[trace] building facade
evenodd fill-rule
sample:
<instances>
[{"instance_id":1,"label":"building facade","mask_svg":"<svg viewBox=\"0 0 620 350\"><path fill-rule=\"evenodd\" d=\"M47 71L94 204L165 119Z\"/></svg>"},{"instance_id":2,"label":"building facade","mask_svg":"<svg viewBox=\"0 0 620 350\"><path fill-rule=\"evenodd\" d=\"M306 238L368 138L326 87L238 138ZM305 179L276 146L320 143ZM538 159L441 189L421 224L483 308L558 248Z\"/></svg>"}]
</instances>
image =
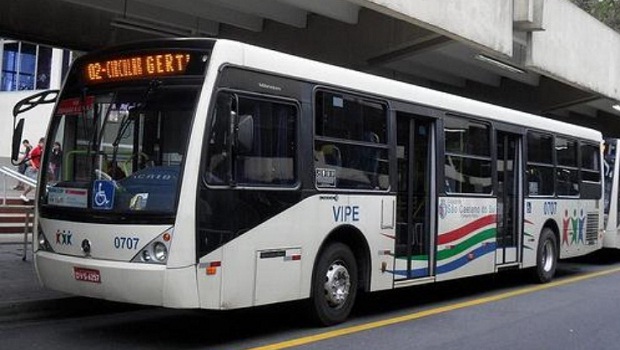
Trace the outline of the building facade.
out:
<instances>
[{"instance_id":1,"label":"building facade","mask_svg":"<svg viewBox=\"0 0 620 350\"><path fill-rule=\"evenodd\" d=\"M4 127L0 130L0 163L5 164L9 163L11 148L13 118L12 114L14 105L23 98L47 89L59 89L72 59L72 51L22 41L0 38L0 118ZM24 113L26 121L23 137L34 143L45 134L46 129L52 110L52 105L44 105Z\"/></svg>"}]
</instances>

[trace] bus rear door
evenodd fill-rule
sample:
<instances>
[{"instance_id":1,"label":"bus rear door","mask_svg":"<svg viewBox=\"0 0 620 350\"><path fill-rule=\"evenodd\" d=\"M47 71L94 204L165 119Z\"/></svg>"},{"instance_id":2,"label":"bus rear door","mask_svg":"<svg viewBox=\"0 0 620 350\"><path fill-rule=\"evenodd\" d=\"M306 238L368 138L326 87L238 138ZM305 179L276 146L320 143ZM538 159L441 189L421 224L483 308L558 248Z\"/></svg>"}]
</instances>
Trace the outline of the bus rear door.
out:
<instances>
[{"instance_id":1,"label":"bus rear door","mask_svg":"<svg viewBox=\"0 0 620 350\"><path fill-rule=\"evenodd\" d=\"M397 117L397 156L398 176L396 244L395 257L395 281L427 277L433 275L432 245L434 244L433 240L431 222L431 174L433 170L432 161L432 120L410 114L398 112Z\"/></svg>"},{"instance_id":2,"label":"bus rear door","mask_svg":"<svg viewBox=\"0 0 620 350\"><path fill-rule=\"evenodd\" d=\"M496 262L498 266L509 264L514 264L520 261L520 244L522 237L522 218L523 188L521 152L522 146L522 135L501 131L496 131L497 164L497 235Z\"/></svg>"}]
</instances>

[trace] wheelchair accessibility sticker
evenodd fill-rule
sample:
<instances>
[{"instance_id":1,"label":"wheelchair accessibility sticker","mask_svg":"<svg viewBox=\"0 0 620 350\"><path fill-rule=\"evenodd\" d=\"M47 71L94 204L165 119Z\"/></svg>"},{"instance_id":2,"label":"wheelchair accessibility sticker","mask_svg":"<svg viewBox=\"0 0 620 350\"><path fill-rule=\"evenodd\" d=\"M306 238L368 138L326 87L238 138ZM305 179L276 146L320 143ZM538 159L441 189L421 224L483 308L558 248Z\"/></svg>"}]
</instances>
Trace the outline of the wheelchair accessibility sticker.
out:
<instances>
[{"instance_id":1,"label":"wheelchair accessibility sticker","mask_svg":"<svg viewBox=\"0 0 620 350\"><path fill-rule=\"evenodd\" d=\"M103 180L95 180L93 185L92 204L92 209L98 209L109 210L113 208L114 202L115 189L115 185L113 181Z\"/></svg>"}]
</instances>

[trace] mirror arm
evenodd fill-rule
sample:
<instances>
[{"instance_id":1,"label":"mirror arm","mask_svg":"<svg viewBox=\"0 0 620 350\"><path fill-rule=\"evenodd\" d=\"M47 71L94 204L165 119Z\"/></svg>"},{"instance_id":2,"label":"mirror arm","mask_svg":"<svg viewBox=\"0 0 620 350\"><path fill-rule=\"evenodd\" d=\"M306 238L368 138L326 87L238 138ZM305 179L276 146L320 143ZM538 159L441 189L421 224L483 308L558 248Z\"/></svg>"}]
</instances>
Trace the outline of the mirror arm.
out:
<instances>
[{"instance_id":1,"label":"mirror arm","mask_svg":"<svg viewBox=\"0 0 620 350\"><path fill-rule=\"evenodd\" d=\"M42 104L56 103L59 94L59 90L46 90L27 97L17 102L13 108L12 114L13 116L13 123L12 127L13 133L12 141L11 162L14 165L19 165L19 149L23 132L24 122L24 118L21 118L18 123L17 119L18 115L28 111Z\"/></svg>"}]
</instances>

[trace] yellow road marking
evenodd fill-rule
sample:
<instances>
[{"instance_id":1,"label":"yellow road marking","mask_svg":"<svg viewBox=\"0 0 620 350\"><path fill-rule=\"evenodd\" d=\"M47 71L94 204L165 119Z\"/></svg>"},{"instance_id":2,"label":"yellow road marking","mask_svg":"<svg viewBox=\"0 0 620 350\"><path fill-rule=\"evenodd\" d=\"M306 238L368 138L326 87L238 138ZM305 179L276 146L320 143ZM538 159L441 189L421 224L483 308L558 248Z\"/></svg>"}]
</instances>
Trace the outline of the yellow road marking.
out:
<instances>
[{"instance_id":1,"label":"yellow road marking","mask_svg":"<svg viewBox=\"0 0 620 350\"><path fill-rule=\"evenodd\" d=\"M391 325L422 318L469 307L480 305L527 294L577 282L602 276L620 272L620 267L610 269L568 278L545 284L528 287L517 290L454 304L431 309L392 318L349 327L339 329L277 343L254 348L249 350L275 350L304 345L329 339Z\"/></svg>"}]
</instances>

